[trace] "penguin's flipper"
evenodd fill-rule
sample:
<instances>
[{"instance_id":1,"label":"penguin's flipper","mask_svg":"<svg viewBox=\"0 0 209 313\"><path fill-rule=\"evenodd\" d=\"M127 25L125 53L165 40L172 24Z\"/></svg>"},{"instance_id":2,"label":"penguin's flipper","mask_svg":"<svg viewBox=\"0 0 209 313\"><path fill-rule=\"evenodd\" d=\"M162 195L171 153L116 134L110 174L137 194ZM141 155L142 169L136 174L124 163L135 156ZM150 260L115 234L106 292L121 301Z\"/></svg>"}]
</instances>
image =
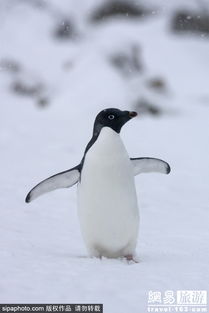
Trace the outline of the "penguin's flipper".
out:
<instances>
[{"instance_id":1,"label":"penguin's flipper","mask_svg":"<svg viewBox=\"0 0 209 313\"><path fill-rule=\"evenodd\" d=\"M30 191L26 197L25 202L30 202L45 193L61 188L65 188L70 187L77 183L79 181L80 175L80 169L79 171L80 166L79 165L69 170L61 172L50 177L44 180L38 184Z\"/></svg>"},{"instance_id":2,"label":"penguin's flipper","mask_svg":"<svg viewBox=\"0 0 209 313\"><path fill-rule=\"evenodd\" d=\"M143 157L141 158L132 158L130 159L134 169L134 174L135 176L141 173L157 172L160 173L169 174L171 170L171 169L168 163L160 159L155 158Z\"/></svg>"}]
</instances>

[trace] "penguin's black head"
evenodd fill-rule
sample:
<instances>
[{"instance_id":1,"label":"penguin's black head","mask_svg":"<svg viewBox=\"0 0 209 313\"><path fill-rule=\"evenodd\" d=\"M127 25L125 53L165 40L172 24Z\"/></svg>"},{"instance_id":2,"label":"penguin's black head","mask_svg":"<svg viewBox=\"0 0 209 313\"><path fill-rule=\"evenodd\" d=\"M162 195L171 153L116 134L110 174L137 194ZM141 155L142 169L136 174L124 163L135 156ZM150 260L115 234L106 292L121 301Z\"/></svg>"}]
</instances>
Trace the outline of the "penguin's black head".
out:
<instances>
[{"instance_id":1,"label":"penguin's black head","mask_svg":"<svg viewBox=\"0 0 209 313\"><path fill-rule=\"evenodd\" d=\"M94 135L98 135L102 128L105 127L109 127L111 128L118 133L120 133L120 131L123 125L131 119L136 116L137 116L137 113L136 112L128 111L122 111L118 109L113 108L109 108L102 111L97 115L94 124Z\"/></svg>"}]
</instances>

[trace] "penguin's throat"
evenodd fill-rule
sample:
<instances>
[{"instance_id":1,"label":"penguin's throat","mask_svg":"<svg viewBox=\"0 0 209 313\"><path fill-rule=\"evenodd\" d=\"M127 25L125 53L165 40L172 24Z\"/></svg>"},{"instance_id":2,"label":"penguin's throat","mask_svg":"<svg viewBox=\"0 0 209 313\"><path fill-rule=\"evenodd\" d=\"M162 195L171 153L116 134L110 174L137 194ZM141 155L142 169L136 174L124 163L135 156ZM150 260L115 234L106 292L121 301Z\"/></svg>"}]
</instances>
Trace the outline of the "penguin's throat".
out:
<instances>
[{"instance_id":1,"label":"penguin's throat","mask_svg":"<svg viewBox=\"0 0 209 313\"><path fill-rule=\"evenodd\" d=\"M126 151L122 141L119 134L113 130L109 127L103 127L101 130L99 135L96 141L92 147L91 146L91 150L92 154L93 152L102 156L107 155L111 156L110 157L115 154L125 153L123 152Z\"/></svg>"}]
</instances>

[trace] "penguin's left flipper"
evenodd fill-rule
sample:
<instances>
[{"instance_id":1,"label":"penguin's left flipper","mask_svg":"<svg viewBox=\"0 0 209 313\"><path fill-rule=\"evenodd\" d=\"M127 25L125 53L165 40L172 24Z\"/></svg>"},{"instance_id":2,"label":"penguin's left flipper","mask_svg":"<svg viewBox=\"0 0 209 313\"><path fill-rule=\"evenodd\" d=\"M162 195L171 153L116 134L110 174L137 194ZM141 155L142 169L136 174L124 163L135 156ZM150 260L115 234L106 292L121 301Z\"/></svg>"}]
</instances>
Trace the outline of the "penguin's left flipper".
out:
<instances>
[{"instance_id":1,"label":"penguin's left flipper","mask_svg":"<svg viewBox=\"0 0 209 313\"><path fill-rule=\"evenodd\" d=\"M29 203L30 202L45 193L61 188L65 188L70 187L77 183L79 181L80 175L79 165L71 169L54 175L44 180L38 184L30 191L26 197L25 202Z\"/></svg>"},{"instance_id":2,"label":"penguin's left flipper","mask_svg":"<svg viewBox=\"0 0 209 313\"><path fill-rule=\"evenodd\" d=\"M142 158L132 158L130 159L133 166L135 176L141 173L157 172L158 173L169 174L171 170L171 169L168 163L160 159L154 158L144 157L140 157Z\"/></svg>"}]
</instances>

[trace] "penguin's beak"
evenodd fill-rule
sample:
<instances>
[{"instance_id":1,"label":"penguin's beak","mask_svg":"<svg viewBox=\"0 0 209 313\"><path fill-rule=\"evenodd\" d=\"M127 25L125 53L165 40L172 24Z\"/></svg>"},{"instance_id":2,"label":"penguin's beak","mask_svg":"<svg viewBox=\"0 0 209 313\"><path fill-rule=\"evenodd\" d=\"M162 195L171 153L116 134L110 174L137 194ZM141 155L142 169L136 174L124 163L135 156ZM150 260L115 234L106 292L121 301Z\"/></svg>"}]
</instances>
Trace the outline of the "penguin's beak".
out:
<instances>
[{"instance_id":1,"label":"penguin's beak","mask_svg":"<svg viewBox=\"0 0 209 313\"><path fill-rule=\"evenodd\" d=\"M137 112L131 111L129 113L129 117L132 118L136 117L138 115Z\"/></svg>"}]
</instances>

